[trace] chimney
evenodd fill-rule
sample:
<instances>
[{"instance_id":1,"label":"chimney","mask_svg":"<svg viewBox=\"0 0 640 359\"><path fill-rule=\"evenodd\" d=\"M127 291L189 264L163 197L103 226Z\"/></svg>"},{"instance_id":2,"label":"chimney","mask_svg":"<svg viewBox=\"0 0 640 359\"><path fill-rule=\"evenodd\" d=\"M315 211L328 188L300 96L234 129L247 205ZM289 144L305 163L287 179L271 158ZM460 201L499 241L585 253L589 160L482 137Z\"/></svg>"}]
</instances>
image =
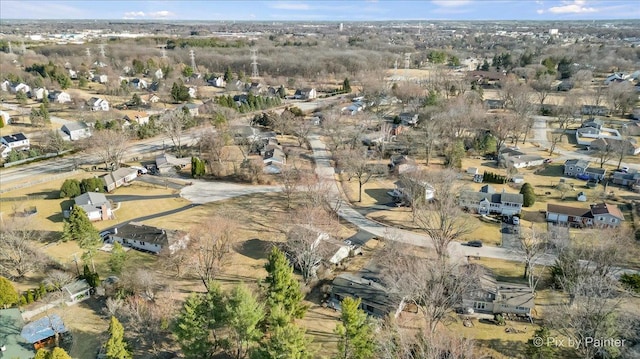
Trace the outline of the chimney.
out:
<instances>
[{"instance_id":1,"label":"chimney","mask_svg":"<svg viewBox=\"0 0 640 359\"><path fill-rule=\"evenodd\" d=\"M101 207L101 218L102 220L106 220L110 219L109 216L110 218L106 204L102 204Z\"/></svg>"}]
</instances>

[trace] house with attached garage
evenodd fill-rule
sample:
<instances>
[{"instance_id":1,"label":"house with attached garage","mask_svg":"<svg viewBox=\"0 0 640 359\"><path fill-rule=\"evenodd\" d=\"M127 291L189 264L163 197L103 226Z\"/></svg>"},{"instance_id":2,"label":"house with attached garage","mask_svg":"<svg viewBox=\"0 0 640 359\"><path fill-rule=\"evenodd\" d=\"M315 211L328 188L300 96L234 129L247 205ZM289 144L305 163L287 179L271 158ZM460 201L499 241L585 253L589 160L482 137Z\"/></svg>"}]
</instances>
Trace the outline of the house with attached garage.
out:
<instances>
[{"instance_id":1,"label":"house with attached garage","mask_svg":"<svg viewBox=\"0 0 640 359\"><path fill-rule=\"evenodd\" d=\"M497 281L495 277L485 269L477 275L478 277L473 286L462 296L462 307L465 309L471 309L475 312L486 313L514 314L529 317L534 307L534 291L527 285Z\"/></svg>"},{"instance_id":2,"label":"house with attached garage","mask_svg":"<svg viewBox=\"0 0 640 359\"><path fill-rule=\"evenodd\" d=\"M30 86L27 85L23 83L19 83L15 84L11 84L10 89L11 92L14 93L22 92L26 94L30 92L31 90Z\"/></svg>"},{"instance_id":3,"label":"house with attached garage","mask_svg":"<svg viewBox=\"0 0 640 359\"><path fill-rule=\"evenodd\" d=\"M70 94L66 92L62 91L51 91L48 96L48 97L51 102L58 103L68 103L72 101Z\"/></svg>"},{"instance_id":4,"label":"house with attached garage","mask_svg":"<svg viewBox=\"0 0 640 359\"><path fill-rule=\"evenodd\" d=\"M48 99L49 92L47 89L43 88L37 88L30 90L28 94L32 99L39 100L43 100L46 96Z\"/></svg>"},{"instance_id":5,"label":"house with attached garage","mask_svg":"<svg viewBox=\"0 0 640 359\"><path fill-rule=\"evenodd\" d=\"M602 139L597 139L591 142L590 148L596 150L611 150L615 153L619 153L619 151L624 151L626 155L634 156L640 154L640 148L634 138L612 139L608 139L600 138Z\"/></svg>"},{"instance_id":6,"label":"house with attached garage","mask_svg":"<svg viewBox=\"0 0 640 359\"><path fill-rule=\"evenodd\" d=\"M132 124L143 125L148 123L150 119L149 113L142 111L126 110L121 112L124 114L123 118L123 127L128 127L132 125Z\"/></svg>"},{"instance_id":7,"label":"house with attached garage","mask_svg":"<svg viewBox=\"0 0 640 359\"><path fill-rule=\"evenodd\" d=\"M131 222L120 227L114 229L114 233L110 237L111 241L121 243L121 244L132 248L157 254L164 250L168 250L171 254L178 250L186 248L189 240L188 234L184 231L164 229L146 225L136 222Z\"/></svg>"},{"instance_id":8,"label":"house with attached garage","mask_svg":"<svg viewBox=\"0 0 640 359\"><path fill-rule=\"evenodd\" d=\"M90 137L91 133L89 126L84 122L79 121L77 122L73 122L65 124L61 127L61 131L68 136L69 140L74 141Z\"/></svg>"},{"instance_id":9,"label":"house with attached garage","mask_svg":"<svg viewBox=\"0 0 640 359\"><path fill-rule=\"evenodd\" d=\"M479 192L467 191L462 191L459 199L459 203L462 208L476 212L482 215L496 214L510 216L520 214L523 203L523 195L518 193L508 193L503 189L502 193L497 193L493 187L489 185L484 185Z\"/></svg>"},{"instance_id":10,"label":"house with attached garage","mask_svg":"<svg viewBox=\"0 0 640 359\"><path fill-rule=\"evenodd\" d=\"M10 150L30 150L30 142L28 138L22 133L16 133L10 135L2 136L0 139L0 143L5 146Z\"/></svg>"},{"instance_id":11,"label":"house with attached garage","mask_svg":"<svg viewBox=\"0 0 640 359\"><path fill-rule=\"evenodd\" d=\"M546 221L579 228L595 226L598 227L618 227L624 219L624 215L616 205L604 203L598 204L593 204L588 208L581 208L552 204L547 205Z\"/></svg>"},{"instance_id":12,"label":"house with attached garage","mask_svg":"<svg viewBox=\"0 0 640 359\"><path fill-rule=\"evenodd\" d=\"M304 100L313 99L317 98L317 93L315 89L313 88L305 88L296 90L294 95L294 99L300 99Z\"/></svg>"},{"instance_id":13,"label":"house with attached garage","mask_svg":"<svg viewBox=\"0 0 640 359\"><path fill-rule=\"evenodd\" d=\"M111 172L100 177L102 180L107 191L110 192L134 180L138 177L138 169L121 167L117 170Z\"/></svg>"},{"instance_id":14,"label":"house with attached garage","mask_svg":"<svg viewBox=\"0 0 640 359\"><path fill-rule=\"evenodd\" d=\"M585 160L577 159L570 159L565 161L563 168L563 174L568 177L576 177L582 179L587 179L599 181L603 180L606 174L606 169L600 168L590 167L590 162Z\"/></svg>"},{"instance_id":15,"label":"house with attached garage","mask_svg":"<svg viewBox=\"0 0 640 359\"><path fill-rule=\"evenodd\" d=\"M88 105L91 111L109 111L109 104L107 100L101 99L96 97L92 97L87 101L87 105Z\"/></svg>"},{"instance_id":16,"label":"house with attached garage","mask_svg":"<svg viewBox=\"0 0 640 359\"><path fill-rule=\"evenodd\" d=\"M614 184L631 187L632 188L640 186L640 172L632 169L628 172L617 171L612 173L612 181Z\"/></svg>"},{"instance_id":17,"label":"house with attached garage","mask_svg":"<svg viewBox=\"0 0 640 359\"><path fill-rule=\"evenodd\" d=\"M111 203L104 194L95 192L87 192L74 198L75 205L83 209L91 221L109 220L115 218L111 208ZM64 218L69 218L70 211L63 211Z\"/></svg>"}]
</instances>

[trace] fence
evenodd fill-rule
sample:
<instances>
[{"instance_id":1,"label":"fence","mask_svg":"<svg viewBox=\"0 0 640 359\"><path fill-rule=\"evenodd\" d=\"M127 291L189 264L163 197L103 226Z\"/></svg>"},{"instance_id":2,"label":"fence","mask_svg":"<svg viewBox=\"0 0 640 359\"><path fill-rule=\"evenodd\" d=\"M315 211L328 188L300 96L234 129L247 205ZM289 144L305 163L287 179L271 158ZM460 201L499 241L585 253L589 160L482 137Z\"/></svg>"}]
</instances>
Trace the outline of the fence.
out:
<instances>
[{"instance_id":1,"label":"fence","mask_svg":"<svg viewBox=\"0 0 640 359\"><path fill-rule=\"evenodd\" d=\"M29 187L34 185L59 179L63 179L74 175L80 172L77 170L73 170L67 172L61 173L57 175L49 175L39 180L24 182L18 185L12 187L4 188L4 186L0 189L0 193L3 193L22 188ZM0 199L2 201L10 201L14 199L4 197ZM41 198L34 198L40 196L30 196L34 199L43 199ZM21 196L24 197L31 197L29 196ZM25 200L22 198L18 200Z\"/></svg>"}]
</instances>

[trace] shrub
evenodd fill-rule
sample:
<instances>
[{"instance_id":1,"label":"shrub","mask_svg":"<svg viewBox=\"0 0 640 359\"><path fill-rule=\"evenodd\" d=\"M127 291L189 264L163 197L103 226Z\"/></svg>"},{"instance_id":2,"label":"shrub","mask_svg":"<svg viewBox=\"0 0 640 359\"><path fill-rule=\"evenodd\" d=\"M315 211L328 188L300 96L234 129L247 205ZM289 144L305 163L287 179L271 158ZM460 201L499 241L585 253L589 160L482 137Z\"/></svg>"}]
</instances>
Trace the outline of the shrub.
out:
<instances>
[{"instance_id":1,"label":"shrub","mask_svg":"<svg viewBox=\"0 0 640 359\"><path fill-rule=\"evenodd\" d=\"M31 290L28 290L26 296L26 300L27 304L33 303L34 302L34 298L33 293Z\"/></svg>"},{"instance_id":2,"label":"shrub","mask_svg":"<svg viewBox=\"0 0 640 359\"><path fill-rule=\"evenodd\" d=\"M623 287L627 289L636 293L640 293L640 274L636 273L632 274L624 273L626 274L622 274L619 280Z\"/></svg>"},{"instance_id":3,"label":"shrub","mask_svg":"<svg viewBox=\"0 0 640 359\"><path fill-rule=\"evenodd\" d=\"M528 183L524 183L519 193L523 195L523 203L524 207L531 207L534 203L535 205L536 197L533 187Z\"/></svg>"},{"instance_id":4,"label":"shrub","mask_svg":"<svg viewBox=\"0 0 640 359\"><path fill-rule=\"evenodd\" d=\"M60 189L60 198L72 198L77 196L81 194L80 183L78 180L74 179L69 179L65 180Z\"/></svg>"}]
</instances>

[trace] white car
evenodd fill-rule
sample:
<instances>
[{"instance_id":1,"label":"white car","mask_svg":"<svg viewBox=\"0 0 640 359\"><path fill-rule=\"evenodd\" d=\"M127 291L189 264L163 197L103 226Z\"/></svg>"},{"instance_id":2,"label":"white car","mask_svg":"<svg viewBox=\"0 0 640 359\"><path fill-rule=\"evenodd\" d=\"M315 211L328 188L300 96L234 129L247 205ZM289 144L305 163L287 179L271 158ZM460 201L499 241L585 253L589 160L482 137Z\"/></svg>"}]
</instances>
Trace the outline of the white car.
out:
<instances>
[{"instance_id":1,"label":"white car","mask_svg":"<svg viewBox=\"0 0 640 359\"><path fill-rule=\"evenodd\" d=\"M519 217L514 216L513 218L512 216L512 221L514 225L518 225L520 224L519 221Z\"/></svg>"}]
</instances>

